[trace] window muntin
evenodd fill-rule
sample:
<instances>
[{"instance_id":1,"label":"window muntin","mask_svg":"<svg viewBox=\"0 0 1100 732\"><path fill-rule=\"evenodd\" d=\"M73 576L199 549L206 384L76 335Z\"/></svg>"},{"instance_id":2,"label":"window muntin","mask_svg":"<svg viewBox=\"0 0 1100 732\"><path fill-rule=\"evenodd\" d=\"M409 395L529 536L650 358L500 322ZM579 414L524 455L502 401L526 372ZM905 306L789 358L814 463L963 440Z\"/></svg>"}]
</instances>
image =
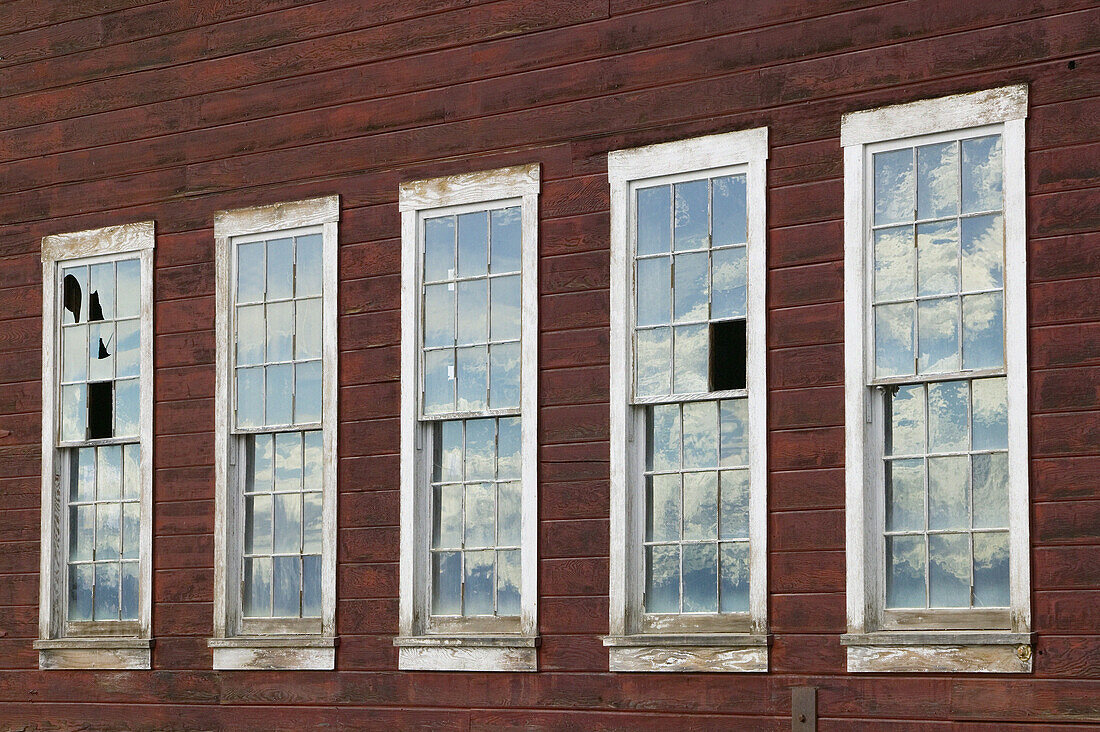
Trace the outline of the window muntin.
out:
<instances>
[{"instance_id":1,"label":"window muntin","mask_svg":"<svg viewBox=\"0 0 1100 732\"><path fill-rule=\"evenodd\" d=\"M939 135L904 145L877 146L870 151L871 211L870 231L872 338L870 382L882 396L884 415L881 421L884 517L882 552L884 607L888 617L895 610L1009 607L1008 434L1007 385L1005 375L1004 289L1004 213L1001 133L988 129Z\"/></svg>"},{"instance_id":2,"label":"window muntin","mask_svg":"<svg viewBox=\"0 0 1100 732\"><path fill-rule=\"evenodd\" d=\"M498 617L514 624L520 615L520 511L522 501L520 391L521 355L521 206L503 204L467 206L442 215L438 211L421 218L421 418L433 458L431 471L430 624L435 629L469 626L462 618L482 617L492 624Z\"/></svg>"},{"instance_id":3,"label":"window muntin","mask_svg":"<svg viewBox=\"0 0 1100 732\"><path fill-rule=\"evenodd\" d=\"M322 232L315 228L239 237L230 240L235 261L232 294L233 318L234 429L243 503L241 610L244 619L284 618L319 618L322 613L323 457L322 404Z\"/></svg>"}]
</instances>

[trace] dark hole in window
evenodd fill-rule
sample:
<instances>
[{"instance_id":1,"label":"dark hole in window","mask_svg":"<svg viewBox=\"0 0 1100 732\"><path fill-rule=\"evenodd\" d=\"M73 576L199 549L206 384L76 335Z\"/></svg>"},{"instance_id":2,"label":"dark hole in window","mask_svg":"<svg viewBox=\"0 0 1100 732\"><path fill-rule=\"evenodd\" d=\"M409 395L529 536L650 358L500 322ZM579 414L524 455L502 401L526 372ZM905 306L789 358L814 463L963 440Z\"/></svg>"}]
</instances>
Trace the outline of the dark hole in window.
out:
<instances>
[{"instance_id":1,"label":"dark hole in window","mask_svg":"<svg viewBox=\"0 0 1100 732\"><path fill-rule=\"evenodd\" d=\"M64 276L63 285L63 292L64 308L72 313L75 322L79 322L80 312L82 297L82 291L78 279L74 276L70 274Z\"/></svg>"},{"instance_id":2,"label":"dark hole in window","mask_svg":"<svg viewBox=\"0 0 1100 732\"><path fill-rule=\"evenodd\" d=\"M96 321L102 321L104 318L98 291L94 291L90 294L89 307L89 322Z\"/></svg>"},{"instance_id":3,"label":"dark hole in window","mask_svg":"<svg viewBox=\"0 0 1100 732\"><path fill-rule=\"evenodd\" d=\"M108 358L112 354L108 351L108 347L110 340L105 344L101 337L99 340L98 353L97 359L100 360Z\"/></svg>"},{"instance_id":4,"label":"dark hole in window","mask_svg":"<svg viewBox=\"0 0 1100 732\"><path fill-rule=\"evenodd\" d=\"M108 438L113 436L113 381L88 383L87 403L88 407L88 439Z\"/></svg>"},{"instance_id":5,"label":"dark hole in window","mask_svg":"<svg viewBox=\"0 0 1100 732\"><path fill-rule=\"evenodd\" d=\"M730 320L710 323L710 378L711 390L718 391L746 388L746 369L747 337L745 320Z\"/></svg>"}]
</instances>

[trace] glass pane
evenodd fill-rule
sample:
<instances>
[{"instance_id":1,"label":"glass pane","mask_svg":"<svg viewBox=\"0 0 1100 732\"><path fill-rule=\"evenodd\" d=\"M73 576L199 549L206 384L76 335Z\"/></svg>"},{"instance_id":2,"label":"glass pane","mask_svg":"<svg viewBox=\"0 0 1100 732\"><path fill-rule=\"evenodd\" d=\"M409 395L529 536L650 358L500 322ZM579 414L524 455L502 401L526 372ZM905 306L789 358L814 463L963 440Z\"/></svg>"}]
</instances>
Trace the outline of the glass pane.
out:
<instances>
[{"instance_id":1,"label":"glass pane","mask_svg":"<svg viewBox=\"0 0 1100 732\"><path fill-rule=\"evenodd\" d=\"M666 327L636 331L637 352L635 362L636 375L635 380L635 388L636 396L643 397L648 396L667 395L670 391L671 339L671 329Z\"/></svg>"},{"instance_id":2,"label":"glass pane","mask_svg":"<svg viewBox=\"0 0 1100 732\"><path fill-rule=\"evenodd\" d=\"M120 620L134 620L138 618L139 587L138 570L140 565L136 562L122 562L121 567L121 597Z\"/></svg>"},{"instance_id":3,"label":"glass pane","mask_svg":"<svg viewBox=\"0 0 1100 732\"><path fill-rule=\"evenodd\" d=\"M648 496L647 498L646 541L678 541L680 537L680 474L661 474L652 476L647 479Z\"/></svg>"},{"instance_id":4,"label":"glass pane","mask_svg":"<svg viewBox=\"0 0 1100 732\"><path fill-rule=\"evenodd\" d=\"M464 547L469 548L491 547L495 545L495 517L496 513L495 498L495 486L491 483L476 483L465 486L465 530Z\"/></svg>"},{"instance_id":5,"label":"glass pane","mask_svg":"<svg viewBox=\"0 0 1100 732\"><path fill-rule=\"evenodd\" d=\"M455 339L455 287L453 283L429 285L424 288L424 347L453 346Z\"/></svg>"},{"instance_id":6,"label":"glass pane","mask_svg":"<svg viewBox=\"0 0 1100 732\"><path fill-rule=\"evenodd\" d=\"M934 453L968 450L968 383L964 381L933 383L928 385L929 443L929 451Z\"/></svg>"},{"instance_id":7,"label":"glass pane","mask_svg":"<svg viewBox=\"0 0 1100 732\"><path fill-rule=\"evenodd\" d=\"M299 424L319 422L321 418L322 378L320 360L295 364L295 389L294 396L295 422Z\"/></svg>"},{"instance_id":8,"label":"glass pane","mask_svg":"<svg viewBox=\"0 0 1100 732\"><path fill-rule=\"evenodd\" d=\"M747 399L732 399L720 401L721 445L720 465L724 467L747 465L749 460Z\"/></svg>"},{"instance_id":9,"label":"glass pane","mask_svg":"<svg viewBox=\"0 0 1100 732\"><path fill-rule=\"evenodd\" d=\"M468 616L481 615L492 615L494 611L494 567L495 551L488 551L464 552L464 615Z\"/></svg>"},{"instance_id":10,"label":"glass pane","mask_svg":"<svg viewBox=\"0 0 1100 732\"><path fill-rule=\"evenodd\" d=\"M92 608L94 573L94 565L89 564L69 565L68 620L73 621L87 621L92 619Z\"/></svg>"},{"instance_id":11,"label":"glass pane","mask_svg":"<svg viewBox=\"0 0 1100 732\"><path fill-rule=\"evenodd\" d=\"M267 339L267 362L288 361L293 358L294 322L294 302L282 302L267 305L266 335Z\"/></svg>"},{"instance_id":12,"label":"glass pane","mask_svg":"<svg viewBox=\"0 0 1100 732\"><path fill-rule=\"evenodd\" d=\"M267 245L267 281L266 300L291 298L293 294L293 287L292 268L293 262L292 239L284 239L268 240Z\"/></svg>"},{"instance_id":13,"label":"glass pane","mask_svg":"<svg viewBox=\"0 0 1100 732\"><path fill-rule=\"evenodd\" d=\"M877 306L874 308L875 320L875 339L876 345L875 360L877 377L884 377L910 374L914 373L914 303L902 303L901 304Z\"/></svg>"},{"instance_id":14,"label":"glass pane","mask_svg":"<svg viewBox=\"0 0 1100 732\"><path fill-rule=\"evenodd\" d=\"M296 267L295 296L302 297L320 295L322 291L322 234L317 234L296 237Z\"/></svg>"},{"instance_id":15,"label":"glass pane","mask_svg":"<svg viewBox=\"0 0 1100 732\"><path fill-rule=\"evenodd\" d=\"M140 445L132 444L123 447L123 498L128 499L135 499L139 497L141 479L140 466Z\"/></svg>"},{"instance_id":16,"label":"glass pane","mask_svg":"<svg viewBox=\"0 0 1100 732\"><path fill-rule=\"evenodd\" d=\"M999 528L1008 526L1008 462L1006 453L972 455L973 493L973 524L975 528Z\"/></svg>"},{"instance_id":17,"label":"glass pane","mask_svg":"<svg viewBox=\"0 0 1100 732\"><path fill-rule=\"evenodd\" d=\"M81 381L87 379L87 368L89 351L88 336L88 326L83 325L63 328L62 333L62 381Z\"/></svg>"},{"instance_id":18,"label":"glass pane","mask_svg":"<svg viewBox=\"0 0 1100 732\"><path fill-rule=\"evenodd\" d=\"M245 505L245 554L263 554L272 552L272 497L269 493L260 495L246 496Z\"/></svg>"},{"instance_id":19,"label":"glass pane","mask_svg":"<svg viewBox=\"0 0 1100 732\"><path fill-rule=\"evenodd\" d=\"M705 320L709 317L708 308L709 299L708 284L708 268L709 254L705 252L677 255L674 258L674 284L673 289L675 298L674 313L676 322Z\"/></svg>"},{"instance_id":20,"label":"glass pane","mask_svg":"<svg viewBox=\"0 0 1100 732\"><path fill-rule=\"evenodd\" d=\"M924 387L920 385L910 386L897 387L891 396L888 390L887 400L888 410L891 416L885 447L886 455L912 455L925 453L925 410Z\"/></svg>"},{"instance_id":21,"label":"glass pane","mask_svg":"<svg viewBox=\"0 0 1100 732\"><path fill-rule=\"evenodd\" d=\"M499 479L519 478L521 469L521 446L522 428L520 418L515 417L501 418L498 422L498 471L497 475Z\"/></svg>"},{"instance_id":22,"label":"glass pane","mask_svg":"<svg viewBox=\"0 0 1100 732\"><path fill-rule=\"evenodd\" d=\"M113 562L106 564L96 564L95 569L94 610L93 616L95 620L119 620L119 590L120 574L119 565Z\"/></svg>"},{"instance_id":23,"label":"glass pane","mask_svg":"<svg viewBox=\"0 0 1100 732\"><path fill-rule=\"evenodd\" d=\"M455 401L454 386L454 351L450 349L424 352L424 404L423 409L425 414L435 414L453 410Z\"/></svg>"},{"instance_id":24,"label":"glass pane","mask_svg":"<svg viewBox=\"0 0 1100 732\"><path fill-rule=\"evenodd\" d=\"M301 584L300 569L300 558L296 556L289 557L273 557L274 566L273 589L274 598L272 612L274 617L300 617L300 590Z\"/></svg>"},{"instance_id":25,"label":"glass pane","mask_svg":"<svg viewBox=\"0 0 1100 732\"><path fill-rule=\"evenodd\" d=\"M73 456L71 466L72 474L71 479L70 500L77 501L95 501L95 474L96 448L81 448L71 452Z\"/></svg>"},{"instance_id":26,"label":"glass pane","mask_svg":"<svg viewBox=\"0 0 1100 732\"><path fill-rule=\"evenodd\" d=\"M321 300L317 299L297 301L295 317L295 359L309 359L321 357L323 323L322 319Z\"/></svg>"},{"instance_id":27,"label":"glass pane","mask_svg":"<svg viewBox=\"0 0 1100 732\"><path fill-rule=\"evenodd\" d=\"M459 484L446 484L433 488L433 548L461 548L463 536L463 515L462 510L463 492L463 486Z\"/></svg>"},{"instance_id":28,"label":"glass pane","mask_svg":"<svg viewBox=\"0 0 1100 732\"><path fill-rule=\"evenodd\" d=\"M237 369L236 396L237 402L236 417L238 427L246 428L259 426L264 423L263 414L264 374L262 368Z\"/></svg>"},{"instance_id":29,"label":"glass pane","mask_svg":"<svg viewBox=\"0 0 1100 732\"><path fill-rule=\"evenodd\" d=\"M140 555L139 505L135 503L124 503L123 508L123 533L122 544L123 548L122 557L126 559L138 559Z\"/></svg>"},{"instance_id":30,"label":"glass pane","mask_svg":"<svg viewBox=\"0 0 1100 732\"><path fill-rule=\"evenodd\" d=\"M1004 365L1003 295L999 292L985 294L965 296L963 300L963 367L969 369L997 368Z\"/></svg>"},{"instance_id":31,"label":"glass pane","mask_svg":"<svg viewBox=\"0 0 1100 732\"><path fill-rule=\"evenodd\" d=\"M117 446L105 446L97 449L97 479L96 491L98 500L117 500L121 494L121 448Z\"/></svg>"},{"instance_id":32,"label":"glass pane","mask_svg":"<svg viewBox=\"0 0 1100 732\"><path fill-rule=\"evenodd\" d=\"M461 604L461 572L461 552L440 552L432 554L432 615L461 615L462 611Z\"/></svg>"},{"instance_id":33,"label":"glass pane","mask_svg":"<svg viewBox=\"0 0 1100 732\"><path fill-rule=\"evenodd\" d=\"M645 611L649 613L680 613L680 567L679 546L646 546L646 570Z\"/></svg>"},{"instance_id":34,"label":"glass pane","mask_svg":"<svg viewBox=\"0 0 1100 732\"><path fill-rule=\"evenodd\" d=\"M115 437L132 437L137 436L139 430L140 404L140 385L138 379L129 379L116 382L115 393Z\"/></svg>"},{"instance_id":35,"label":"glass pane","mask_svg":"<svg viewBox=\"0 0 1100 732\"><path fill-rule=\"evenodd\" d=\"M961 179L962 209L964 213L999 209L1002 208L1002 170L1001 139L998 135L962 141L962 175Z\"/></svg>"},{"instance_id":36,"label":"glass pane","mask_svg":"<svg viewBox=\"0 0 1100 732\"><path fill-rule=\"evenodd\" d=\"M120 378L139 376L140 360L140 325L138 320L127 320L116 323L116 374Z\"/></svg>"},{"instance_id":37,"label":"glass pane","mask_svg":"<svg viewBox=\"0 0 1100 732\"><path fill-rule=\"evenodd\" d=\"M709 468L716 467L718 463L718 415L717 402L711 401L691 402L683 404L683 468Z\"/></svg>"},{"instance_id":38,"label":"glass pane","mask_svg":"<svg viewBox=\"0 0 1100 732\"><path fill-rule=\"evenodd\" d=\"M446 216L426 219L424 223L425 229L424 275L425 281L435 281L453 278L455 273L455 238L454 217Z\"/></svg>"},{"instance_id":39,"label":"glass pane","mask_svg":"<svg viewBox=\"0 0 1100 732\"><path fill-rule=\"evenodd\" d=\"M521 267L521 208L516 206L503 209L491 211L491 233L490 272L497 273L519 271Z\"/></svg>"},{"instance_id":40,"label":"glass pane","mask_svg":"<svg viewBox=\"0 0 1100 732\"><path fill-rule=\"evenodd\" d=\"M303 493L303 542L302 551L308 554L322 552L322 494L318 492Z\"/></svg>"},{"instance_id":41,"label":"glass pane","mask_svg":"<svg viewBox=\"0 0 1100 732\"><path fill-rule=\"evenodd\" d=\"M487 346L474 346L456 349L457 363L457 410L462 411L472 411L486 409L487 385Z\"/></svg>"},{"instance_id":42,"label":"glass pane","mask_svg":"<svg viewBox=\"0 0 1100 732\"><path fill-rule=\"evenodd\" d=\"M488 225L489 221L488 212L482 211L457 216L458 226L458 276L463 277L483 275L487 273L488 261Z\"/></svg>"},{"instance_id":43,"label":"glass pane","mask_svg":"<svg viewBox=\"0 0 1100 732\"><path fill-rule=\"evenodd\" d=\"M121 507L119 503L96 504L96 537L95 560L115 560L120 558L121 550Z\"/></svg>"},{"instance_id":44,"label":"glass pane","mask_svg":"<svg viewBox=\"0 0 1100 732\"><path fill-rule=\"evenodd\" d=\"M676 404L653 405L650 409L649 434L647 441L647 469L660 471L665 470L677 470L680 466L681 426L680 421L680 406Z\"/></svg>"},{"instance_id":45,"label":"glass pane","mask_svg":"<svg viewBox=\"0 0 1100 732\"><path fill-rule=\"evenodd\" d=\"M721 496L720 519L720 538L725 539L739 539L748 537L749 529L749 470L722 470L720 480Z\"/></svg>"},{"instance_id":46,"label":"glass pane","mask_svg":"<svg viewBox=\"0 0 1100 732\"><path fill-rule=\"evenodd\" d=\"M521 298L520 275L492 279L490 284L491 300L491 339L495 341L519 339L521 331L520 316Z\"/></svg>"},{"instance_id":47,"label":"glass pane","mask_svg":"<svg viewBox=\"0 0 1100 732\"><path fill-rule=\"evenodd\" d=\"M1004 252L1003 221L1000 215L992 215L961 219L962 271L962 286L964 290L978 290L1003 288L1003 270Z\"/></svg>"},{"instance_id":48,"label":"glass pane","mask_svg":"<svg viewBox=\"0 0 1100 732\"><path fill-rule=\"evenodd\" d=\"M886 563L887 567L886 588L886 605L890 608L926 608L925 565L925 540L923 536L887 536L886 541Z\"/></svg>"},{"instance_id":49,"label":"glass pane","mask_svg":"<svg viewBox=\"0 0 1100 732\"><path fill-rule=\"evenodd\" d=\"M274 494L274 553L291 553L296 554L301 552L301 538L302 528L301 521L302 495L298 493Z\"/></svg>"},{"instance_id":50,"label":"glass pane","mask_svg":"<svg viewBox=\"0 0 1100 732\"><path fill-rule=\"evenodd\" d=\"M683 477L683 539L688 540L717 540L718 518L718 472L698 472L696 473L685 473Z\"/></svg>"},{"instance_id":51,"label":"glass pane","mask_svg":"<svg viewBox=\"0 0 1100 732\"><path fill-rule=\"evenodd\" d=\"M248 617L270 617L272 608L271 602L272 582L272 560L269 556L260 558L245 558L244 563L244 583L245 589L243 614Z\"/></svg>"},{"instance_id":52,"label":"glass pane","mask_svg":"<svg viewBox=\"0 0 1100 732\"><path fill-rule=\"evenodd\" d=\"M69 517L69 561L91 561L94 557L94 535L95 505L80 505L70 507Z\"/></svg>"},{"instance_id":53,"label":"glass pane","mask_svg":"<svg viewBox=\"0 0 1100 732\"><path fill-rule=\"evenodd\" d=\"M497 344L490 346L491 371L490 376L490 408L508 408L519 407L520 399L520 344L516 342L504 344Z\"/></svg>"},{"instance_id":54,"label":"glass pane","mask_svg":"<svg viewBox=\"0 0 1100 732\"><path fill-rule=\"evenodd\" d=\"M437 428L437 442L439 453L435 480L440 482L459 481L463 480L463 423L459 421L440 422Z\"/></svg>"},{"instance_id":55,"label":"glass pane","mask_svg":"<svg viewBox=\"0 0 1100 732\"><path fill-rule=\"evenodd\" d=\"M736 175L716 178L712 179L712 246L716 247L731 244L747 242L746 187L746 175Z\"/></svg>"},{"instance_id":56,"label":"glass pane","mask_svg":"<svg viewBox=\"0 0 1100 732\"><path fill-rule=\"evenodd\" d=\"M306 490L320 490L323 484L323 433L319 431L304 432L304 486Z\"/></svg>"},{"instance_id":57,"label":"glass pane","mask_svg":"<svg viewBox=\"0 0 1100 732\"><path fill-rule=\"evenodd\" d=\"M706 324L681 326L674 328L674 387L676 393L696 393L709 391L709 328Z\"/></svg>"},{"instance_id":58,"label":"glass pane","mask_svg":"<svg viewBox=\"0 0 1100 732\"><path fill-rule=\"evenodd\" d=\"M683 612L718 612L717 544L707 543L705 544L688 544L683 546Z\"/></svg>"},{"instance_id":59,"label":"glass pane","mask_svg":"<svg viewBox=\"0 0 1100 732\"><path fill-rule=\"evenodd\" d=\"M969 527L969 505L968 492L969 462L967 456L933 457L928 459L929 511L929 528L934 530L951 529L964 529Z\"/></svg>"},{"instance_id":60,"label":"glass pane","mask_svg":"<svg viewBox=\"0 0 1100 732\"><path fill-rule=\"evenodd\" d=\"M886 515L886 530L891 531L922 531L925 527L925 502L924 461L918 458L889 461L885 465Z\"/></svg>"},{"instance_id":61,"label":"glass pane","mask_svg":"<svg viewBox=\"0 0 1100 732\"><path fill-rule=\"evenodd\" d=\"M302 557L302 617L318 617L321 613L321 557L317 555L310 555Z\"/></svg>"},{"instance_id":62,"label":"glass pane","mask_svg":"<svg viewBox=\"0 0 1100 732\"><path fill-rule=\"evenodd\" d=\"M974 559L973 574L974 607L1008 607L1010 603L1008 533L1004 533L981 533L973 535Z\"/></svg>"},{"instance_id":63,"label":"glass pane","mask_svg":"<svg viewBox=\"0 0 1100 732\"><path fill-rule=\"evenodd\" d=\"M279 425L292 423L291 409L292 405L292 381L293 367L289 364L266 367L265 412L265 423L269 425Z\"/></svg>"},{"instance_id":64,"label":"glass pane","mask_svg":"<svg viewBox=\"0 0 1100 732\"><path fill-rule=\"evenodd\" d=\"M87 388L84 384L75 385L62 387L62 401L60 434L62 441L77 441L84 440L86 435L86 394Z\"/></svg>"},{"instance_id":65,"label":"glass pane","mask_svg":"<svg viewBox=\"0 0 1100 732\"><path fill-rule=\"evenodd\" d=\"M88 272L87 267L71 267L63 269L62 288L62 323L66 324L88 322L88 289L87 284Z\"/></svg>"},{"instance_id":66,"label":"glass pane","mask_svg":"<svg viewBox=\"0 0 1100 732\"><path fill-rule=\"evenodd\" d=\"M261 302L264 298L265 280L264 245L262 241L240 244L237 248L237 293L236 302L241 303Z\"/></svg>"},{"instance_id":67,"label":"glass pane","mask_svg":"<svg viewBox=\"0 0 1100 732\"><path fill-rule=\"evenodd\" d=\"M246 439L246 491L268 491L272 489L273 482L274 436L269 434L259 434Z\"/></svg>"},{"instance_id":68,"label":"glass pane","mask_svg":"<svg viewBox=\"0 0 1100 732\"><path fill-rule=\"evenodd\" d=\"M670 262L669 257L655 257L657 258L638 259L637 264L637 281L636 285L637 305L636 319L639 326L665 324L670 322L671 283Z\"/></svg>"},{"instance_id":69,"label":"glass pane","mask_svg":"<svg viewBox=\"0 0 1100 732\"><path fill-rule=\"evenodd\" d=\"M959 245L957 221L953 219L949 221L923 224L917 225L918 294L922 296L946 294L952 294L959 291Z\"/></svg>"},{"instance_id":70,"label":"glass pane","mask_svg":"<svg viewBox=\"0 0 1100 732\"><path fill-rule=\"evenodd\" d=\"M958 298L951 298L923 301L919 303L919 324L918 328L919 358L920 373L930 373L959 370L958 317Z\"/></svg>"},{"instance_id":71,"label":"glass pane","mask_svg":"<svg viewBox=\"0 0 1100 732\"><path fill-rule=\"evenodd\" d=\"M497 541L497 546L519 546L521 539L521 500L520 483L516 481L497 484L498 498L497 510L498 514L497 530L498 534Z\"/></svg>"},{"instance_id":72,"label":"glass pane","mask_svg":"<svg viewBox=\"0 0 1100 732\"><path fill-rule=\"evenodd\" d=\"M457 314L456 341L459 345L488 342L488 282L484 279L471 281L459 282L457 292L458 309Z\"/></svg>"},{"instance_id":73,"label":"glass pane","mask_svg":"<svg viewBox=\"0 0 1100 732\"><path fill-rule=\"evenodd\" d=\"M465 449L466 471L466 480L472 481L479 480L492 480L495 476L495 426L496 420L489 418L483 419L473 419L466 422L466 444Z\"/></svg>"},{"instance_id":74,"label":"glass pane","mask_svg":"<svg viewBox=\"0 0 1100 732\"><path fill-rule=\"evenodd\" d=\"M137 317L140 313L140 263L138 259L119 260L116 264L116 277L117 281L116 298L116 317L121 318Z\"/></svg>"},{"instance_id":75,"label":"glass pane","mask_svg":"<svg viewBox=\"0 0 1100 732\"><path fill-rule=\"evenodd\" d=\"M736 543L724 543L720 545L720 612L749 612L749 578L748 545L745 541Z\"/></svg>"},{"instance_id":76,"label":"glass pane","mask_svg":"<svg viewBox=\"0 0 1100 732\"><path fill-rule=\"evenodd\" d=\"M711 310L710 317L714 319L724 319L746 317L747 279L746 248L742 247L735 248L713 251L711 255L713 287L711 297Z\"/></svg>"},{"instance_id":77,"label":"glass pane","mask_svg":"<svg viewBox=\"0 0 1100 732\"><path fill-rule=\"evenodd\" d=\"M1008 448L1007 404L1006 380L1002 378L980 379L972 381L973 416L972 437L974 450L985 450Z\"/></svg>"},{"instance_id":78,"label":"glass pane","mask_svg":"<svg viewBox=\"0 0 1100 732\"><path fill-rule=\"evenodd\" d=\"M959 155L956 141L917 147L917 217L921 219L938 218L955 215L958 209Z\"/></svg>"},{"instance_id":79,"label":"glass pane","mask_svg":"<svg viewBox=\"0 0 1100 732\"><path fill-rule=\"evenodd\" d=\"M113 261L90 266L89 279L89 321L95 321L115 318L115 269Z\"/></svg>"},{"instance_id":80,"label":"glass pane","mask_svg":"<svg viewBox=\"0 0 1100 732\"><path fill-rule=\"evenodd\" d=\"M637 192L637 252L639 256L670 251L671 237L671 186L666 185L640 189Z\"/></svg>"},{"instance_id":81,"label":"glass pane","mask_svg":"<svg viewBox=\"0 0 1100 732\"><path fill-rule=\"evenodd\" d=\"M912 225L874 231L874 279L875 301L896 300L914 297L915 267L914 257L915 249L913 239L914 231Z\"/></svg>"},{"instance_id":82,"label":"glass pane","mask_svg":"<svg viewBox=\"0 0 1100 732\"><path fill-rule=\"evenodd\" d=\"M913 176L913 149L894 150L873 155L874 179L874 196L875 202L874 225L881 225L909 221L913 220L915 208L915 196Z\"/></svg>"},{"instance_id":83,"label":"glass pane","mask_svg":"<svg viewBox=\"0 0 1100 732\"><path fill-rule=\"evenodd\" d=\"M93 381L102 381L114 378L114 355L116 350L114 326L113 321L104 323L92 323L89 327L90 338L89 345L89 379Z\"/></svg>"},{"instance_id":84,"label":"glass pane","mask_svg":"<svg viewBox=\"0 0 1100 732\"><path fill-rule=\"evenodd\" d=\"M497 551L497 606L496 611L498 616L518 616L520 611L521 558L519 550Z\"/></svg>"},{"instance_id":85,"label":"glass pane","mask_svg":"<svg viewBox=\"0 0 1100 732\"><path fill-rule=\"evenodd\" d=\"M970 548L967 534L929 535L929 586L931 607L970 607L970 579L971 565Z\"/></svg>"},{"instance_id":86,"label":"glass pane","mask_svg":"<svg viewBox=\"0 0 1100 732\"><path fill-rule=\"evenodd\" d=\"M274 490L279 491L300 491L303 475L303 462L301 433L291 432L289 433L280 433L275 436L275 451L276 453Z\"/></svg>"},{"instance_id":87,"label":"glass pane","mask_svg":"<svg viewBox=\"0 0 1100 732\"><path fill-rule=\"evenodd\" d=\"M709 244L708 238L709 232L708 189L707 180L701 180L675 184L675 204L674 237L676 251L706 248Z\"/></svg>"}]
</instances>

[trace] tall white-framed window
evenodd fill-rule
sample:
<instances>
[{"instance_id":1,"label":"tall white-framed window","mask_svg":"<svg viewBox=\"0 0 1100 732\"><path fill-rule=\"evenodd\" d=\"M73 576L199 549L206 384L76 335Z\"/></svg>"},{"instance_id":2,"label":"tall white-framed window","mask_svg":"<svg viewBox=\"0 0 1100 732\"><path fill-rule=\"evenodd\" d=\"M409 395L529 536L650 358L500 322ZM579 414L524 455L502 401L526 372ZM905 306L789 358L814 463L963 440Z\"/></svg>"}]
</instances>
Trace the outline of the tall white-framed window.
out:
<instances>
[{"instance_id":1,"label":"tall white-framed window","mask_svg":"<svg viewBox=\"0 0 1100 732\"><path fill-rule=\"evenodd\" d=\"M1024 126L1027 108L1027 87L1013 86L854 113L844 116L841 135L845 158L845 296L847 596L849 633L845 636L849 671L957 671L1028 672L1031 668L1029 573Z\"/></svg>"},{"instance_id":2,"label":"tall white-framed window","mask_svg":"<svg viewBox=\"0 0 1100 732\"><path fill-rule=\"evenodd\" d=\"M153 221L45 237L42 242L43 282L43 407L40 629L37 643L41 668L150 668L151 640L152 404L152 264L155 239Z\"/></svg>"},{"instance_id":3,"label":"tall white-framed window","mask_svg":"<svg viewBox=\"0 0 1100 732\"><path fill-rule=\"evenodd\" d=\"M329 197L221 212L215 216L217 303L215 574L214 637L210 639L215 669L333 669L335 657L336 554L337 300L337 236L339 197Z\"/></svg>"},{"instance_id":4,"label":"tall white-framed window","mask_svg":"<svg viewBox=\"0 0 1100 732\"><path fill-rule=\"evenodd\" d=\"M766 600L766 482L765 257L767 128L758 128L609 153L608 170L611 192L611 531L610 634L606 638L612 671L767 671L768 663Z\"/></svg>"},{"instance_id":5,"label":"tall white-framed window","mask_svg":"<svg viewBox=\"0 0 1100 732\"><path fill-rule=\"evenodd\" d=\"M399 667L410 670L536 671L537 667L537 300L539 165L533 164L402 184L400 192L402 230L401 529L400 590Z\"/></svg>"}]
</instances>

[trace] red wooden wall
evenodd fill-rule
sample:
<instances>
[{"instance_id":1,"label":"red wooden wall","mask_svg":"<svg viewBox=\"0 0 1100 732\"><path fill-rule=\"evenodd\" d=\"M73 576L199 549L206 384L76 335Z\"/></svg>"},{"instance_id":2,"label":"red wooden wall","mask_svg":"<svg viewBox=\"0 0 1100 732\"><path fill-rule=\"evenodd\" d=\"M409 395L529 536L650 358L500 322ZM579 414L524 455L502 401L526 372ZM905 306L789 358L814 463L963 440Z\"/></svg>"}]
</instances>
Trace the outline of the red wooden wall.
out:
<instances>
[{"instance_id":1,"label":"red wooden wall","mask_svg":"<svg viewBox=\"0 0 1100 732\"><path fill-rule=\"evenodd\" d=\"M0 649L0 728L219 729L789 729L791 685L817 685L821 730L922 729L1079 729L1100 719L1100 8L1095 0L158 0L10 0L0 6ZM847 675L839 635L844 631L841 115L847 111L1018 82L1029 82L1028 177L1033 605L1037 650L1032 676ZM608 150L763 125L769 126L769 611L774 640L769 675L611 675L599 636L608 630ZM398 511L399 182L533 161L542 163L540 307L540 670L537 674L405 673L396 670ZM212 623L214 310L213 213L217 210L335 193L341 194L338 672L213 672L206 642ZM155 670L142 672L39 672L32 640L37 636L42 235L155 218Z\"/></svg>"}]
</instances>

